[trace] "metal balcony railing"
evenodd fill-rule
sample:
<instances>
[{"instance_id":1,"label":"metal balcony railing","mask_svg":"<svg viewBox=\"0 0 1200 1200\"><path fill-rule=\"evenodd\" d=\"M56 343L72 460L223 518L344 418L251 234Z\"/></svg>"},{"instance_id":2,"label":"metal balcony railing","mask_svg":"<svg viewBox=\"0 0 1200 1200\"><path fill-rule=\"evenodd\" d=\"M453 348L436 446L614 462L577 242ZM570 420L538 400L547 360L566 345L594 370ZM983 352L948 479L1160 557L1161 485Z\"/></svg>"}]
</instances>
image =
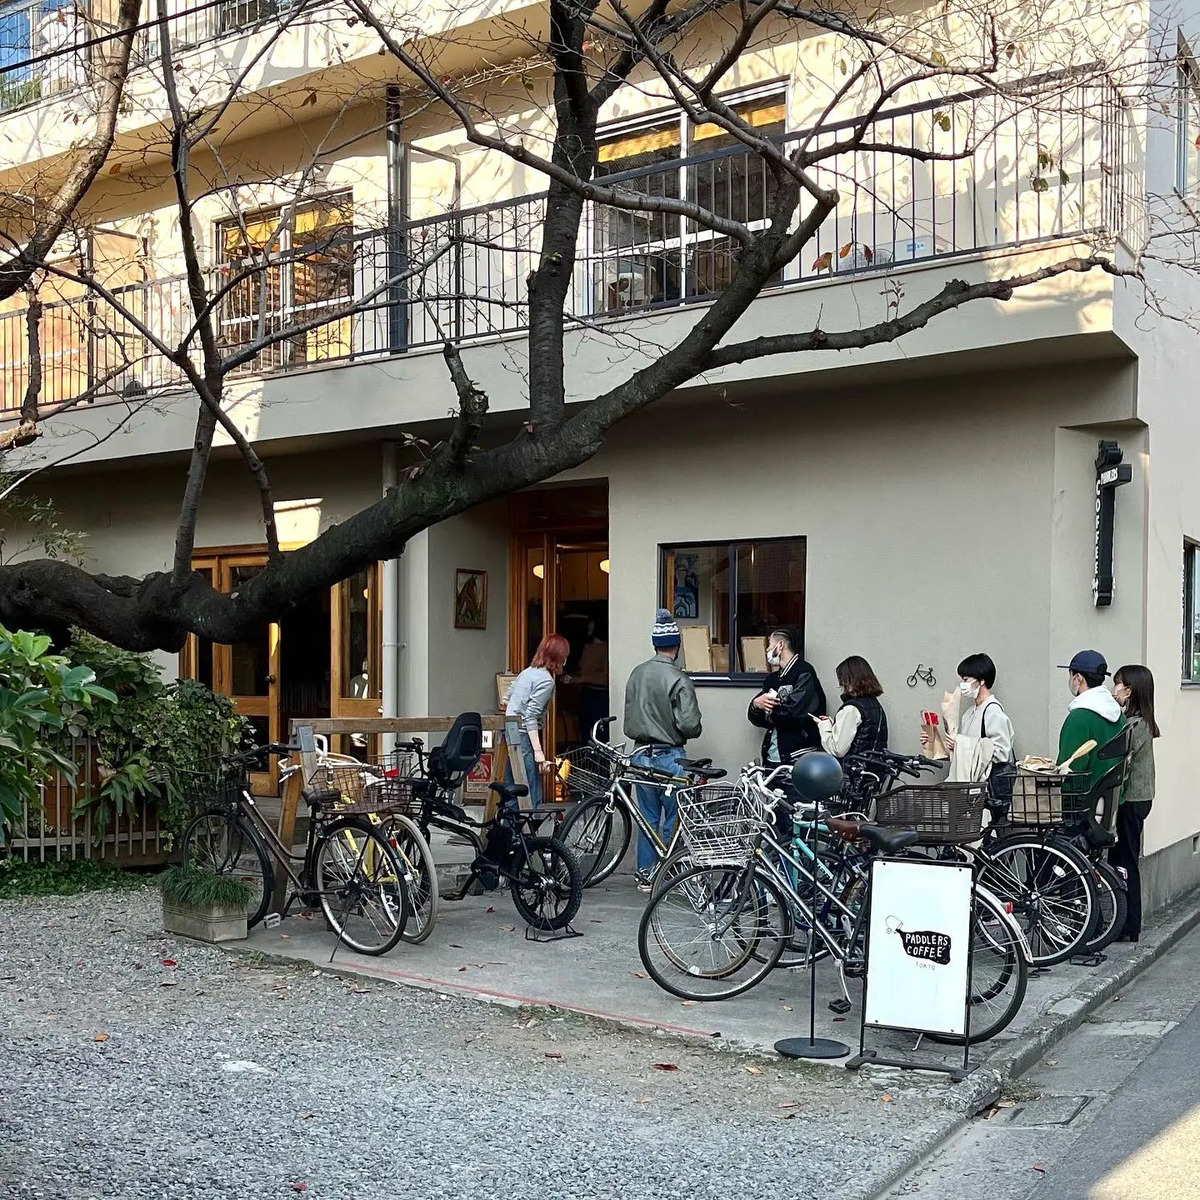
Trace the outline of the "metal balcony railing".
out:
<instances>
[{"instance_id":1,"label":"metal balcony railing","mask_svg":"<svg viewBox=\"0 0 1200 1200\"><path fill-rule=\"evenodd\" d=\"M1127 111L1111 86L1065 79L1055 105L1001 113L994 97L982 91L881 113L867 137L913 153L847 151L813 168L820 184L838 189L840 203L805 252L772 281L772 288L852 277L993 250L1032 247L1057 240L1092 239L1109 244L1128 229L1140 179ZM527 197L411 221L405 228L335 233L321 245L255 265L236 287L229 267L213 272L211 285L229 290L215 307L218 334L228 354L244 353L243 373L270 373L400 353L432 345L515 334L527 329L527 281L538 262L545 198ZM570 318L578 325L701 302L717 294L737 270L736 248L728 239L673 215L637 213L588 203L579 240ZM43 403L53 404L95 387L104 394L135 396L181 383L180 369L155 351L135 325L98 298L48 302L43 323ZM717 214L755 226L768 219L774 184L758 155L737 147L605 178L629 191L692 197ZM171 346L183 341L192 317L183 280L171 278L121 287L117 297L137 320ZM28 378L24 315L0 314L1 408L18 408ZM836 145L849 123L821 129L817 143ZM931 149L960 158L923 162L919 152ZM281 334L283 339L262 347L263 337Z\"/></svg>"},{"instance_id":2,"label":"metal balcony railing","mask_svg":"<svg viewBox=\"0 0 1200 1200\"><path fill-rule=\"evenodd\" d=\"M106 49L115 32L116 0L12 0L0 4L0 113L87 85L94 56ZM243 32L299 8L306 0L205 0L188 6L187 0L177 0L176 10L166 17L174 50L183 51L226 36ZM154 61L159 53L159 35L152 0L143 7L143 19L135 34L131 60L135 67Z\"/></svg>"}]
</instances>

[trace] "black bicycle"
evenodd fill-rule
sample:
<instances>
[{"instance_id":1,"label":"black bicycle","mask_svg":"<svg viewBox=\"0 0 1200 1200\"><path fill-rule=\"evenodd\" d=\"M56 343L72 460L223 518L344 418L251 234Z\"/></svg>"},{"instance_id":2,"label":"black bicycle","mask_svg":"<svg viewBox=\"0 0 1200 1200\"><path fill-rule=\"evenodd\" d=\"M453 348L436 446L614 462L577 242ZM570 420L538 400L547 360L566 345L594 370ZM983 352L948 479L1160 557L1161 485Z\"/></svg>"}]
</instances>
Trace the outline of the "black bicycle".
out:
<instances>
[{"instance_id":1,"label":"black bicycle","mask_svg":"<svg viewBox=\"0 0 1200 1200\"><path fill-rule=\"evenodd\" d=\"M462 900L477 882L488 892L507 884L519 916L533 929L543 932L565 931L577 913L582 900L583 882L578 859L557 836L540 834L542 826L561 817L561 808L521 809L520 802L529 792L523 784L491 783L500 800L495 817L483 822L473 820L456 801L457 790L482 753L482 722L479 713L460 714L443 743L426 754L419 738L397 748L414 753L417 772L406 781L413 798L412 815L427 841L432 828L465 840L476 849L467 880L457 892L441 894L444 901Z\"/></svg>"},{"instance_id":2,"label":"black bicycle","mask_svg":"<svg viewBox=\"0 0 1200 1200\"><path fill-rule=\"evenodd\" d=\"M338 939L355 950L368 955L384 955L400 941L412 907L403 867L388 840L366 815L379 809L374 799L366 803L375 807L348 805L342 793L332 789L301 792L311 814L304 854L299 857L283 844L259 808L249 788L247 769L268 754L287 756L297 748L272 744L215 761L210 768L191 773L190 791L203 810L188 826L182 838L182 859L247 883L251 889L247 907L248 928L260 923L268 911L275 888L277 864L292 884L280 915L285 916L296 901L321 910Z\"/></svg>"}]
</instances>

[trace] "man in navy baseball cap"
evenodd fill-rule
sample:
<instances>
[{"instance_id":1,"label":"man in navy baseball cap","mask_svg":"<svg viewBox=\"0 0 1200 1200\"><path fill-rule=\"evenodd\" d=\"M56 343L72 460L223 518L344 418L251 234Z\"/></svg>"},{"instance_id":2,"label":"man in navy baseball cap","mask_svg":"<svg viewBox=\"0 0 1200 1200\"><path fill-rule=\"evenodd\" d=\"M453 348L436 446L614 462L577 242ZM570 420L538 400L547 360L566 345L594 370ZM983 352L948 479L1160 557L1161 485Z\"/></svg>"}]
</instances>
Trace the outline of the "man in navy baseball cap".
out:
<instances>
[{"instance_id":1,"label":"man in navy baseball cap","mask_svg":"<svg viewBox=\"0 0 1200 1200\"><path fill-rule=\"evenodd\" d=\"M1072 763L1072 790L1082 792L1092 788L1110 763L1097 757L1097 752L1125 726L1125 718L1119 704L1103 683L1108 673L1105 657L1095 650L1084 650L1075 654L1065 668L1069 671L1069 688L1073 697L1060 733L1058 761L1063 762L1088 741L1095 741L1096 747Z\"/></svg>"},{"instance_id":2,"label":"man in navy baseball cap","mask_svg":"<svg viewBox=\"0 0 1200 1200\"><path fill-rule=\"evenodd\" d=\"M1060 664L1060 668L1085 677L1089 675L1099 675L1101 680L1109 674L1104 656L1095 650L1084 650L1075 654L1069 664Z\"/></svg>"}]
</instances>

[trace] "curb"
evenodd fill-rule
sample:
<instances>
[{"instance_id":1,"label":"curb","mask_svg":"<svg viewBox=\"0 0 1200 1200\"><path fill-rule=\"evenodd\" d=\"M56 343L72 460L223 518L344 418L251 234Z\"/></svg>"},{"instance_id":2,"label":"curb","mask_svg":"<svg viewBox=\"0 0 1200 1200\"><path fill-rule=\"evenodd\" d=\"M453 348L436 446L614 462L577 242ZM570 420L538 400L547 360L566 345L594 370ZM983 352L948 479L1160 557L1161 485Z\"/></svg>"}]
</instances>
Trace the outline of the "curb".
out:
<instances>
[{"instance_id":1,"label":"curb","mask_svg":"<svg viewBox=\"0 0 1200 1200\"><path fill-rule=\"evenodd\" d=\"M1031 1024L1014 1043L990 1056L963 1082L953 1085L946 1095L946 1105L955 1110L921 1147L915 1148L871 1195L870 1200L881 1200L906 1175L929 1160L977 1114L1000 1096L1005 1085L1031 1069L1049 1050L1079 1028L1090 1015L1121 991L1200 924L1200 887L1190 891L1156 914L1156 920L1128 958L1107 962L1095 969L1094 977L1058 1004L1072 1004L1071 1012L1047 1012Z\"/></svg>"}]
</instances>

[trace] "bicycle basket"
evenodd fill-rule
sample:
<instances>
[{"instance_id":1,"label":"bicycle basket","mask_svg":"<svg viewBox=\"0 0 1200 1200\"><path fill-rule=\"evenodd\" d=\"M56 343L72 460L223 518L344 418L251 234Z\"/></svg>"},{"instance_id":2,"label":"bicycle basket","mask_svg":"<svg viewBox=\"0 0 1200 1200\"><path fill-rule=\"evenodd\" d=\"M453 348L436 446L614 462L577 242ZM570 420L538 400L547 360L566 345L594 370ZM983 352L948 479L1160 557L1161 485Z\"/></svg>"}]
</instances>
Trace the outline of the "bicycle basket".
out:
<instances>
[{"instance_id":1,"label":"bicycle basket","mask_svg":"<svg viewBox=\"0 0 1200 1200\"><path fill-rule=\"evenodd\" d=\"M567 794L567 799L578 800L607 791L615 775L617 763L614 756L589 744L570 750L559 756L558 774Z\"/></svg>"},{"instance_id":2,"label":"bicycle basket","mask_svg":"<svg viewBox=\"0 0 1200 1200\"><path fill-rule=\"evenodd\" d=\"M1066 786L1069 776L1060 774L1032 773L1018 773L1013 782L1013 792L1009 817L1013 825L1036 828L1056 828L1082 819L1087 807L1088 794L1081 776L1078 791Z\"/></svg>"},{"instance_id":3,"label":"bicycle basket","mask_svg":"<svg viewBox=\"0 0 1200 1200\"><path fill-rule=\"evenodd\" d=\"M697 864L740 864L750 860L756 838L765 824L757 806L740 791L726 785L709 784L677 791L678 811L682 837L690 858Z\"/></svg>"},{"instance_id":4,"label":"bicycle basket","mask_svg":"<svg viewBox=\"0 0 1200 1200\"><path fill-rule=\"evenodd\" d=\"M913 829L919 833L918 845L964 844L978 839L981 833L983 813L988 791L986 783L945 783L936 785L899 788L879 796L876 801L875 824L889 828Z\"/></svg>"},{"instance_id":5,"label":"bicycle basket","mask_svg":"<svg viewBox=\"0 0 1200 1200\"><path fill-rule=\"evenodd\" d=\"M227 766L218 755L208 759L199 761L194 769L176 768L173 772L174 785L180 796L196 811L215 803L232 803L246 783L245 768Z\"/></svg>"},{"instance_id":6,"label":"bicycle basket","mask_svg":"<svg viewBox=\"0 0 1200 1200\"><path fill-rule=\"evenodd\" d=\"M381 766L365 763L325 762L318 765L311 775L307 787L310 792L339 792L342 800L336 805L337 812L351 814L372 814L392 812L410 807L414 802L414 781L410 778L389 777Z\"/></svg>"}]
</instances>

